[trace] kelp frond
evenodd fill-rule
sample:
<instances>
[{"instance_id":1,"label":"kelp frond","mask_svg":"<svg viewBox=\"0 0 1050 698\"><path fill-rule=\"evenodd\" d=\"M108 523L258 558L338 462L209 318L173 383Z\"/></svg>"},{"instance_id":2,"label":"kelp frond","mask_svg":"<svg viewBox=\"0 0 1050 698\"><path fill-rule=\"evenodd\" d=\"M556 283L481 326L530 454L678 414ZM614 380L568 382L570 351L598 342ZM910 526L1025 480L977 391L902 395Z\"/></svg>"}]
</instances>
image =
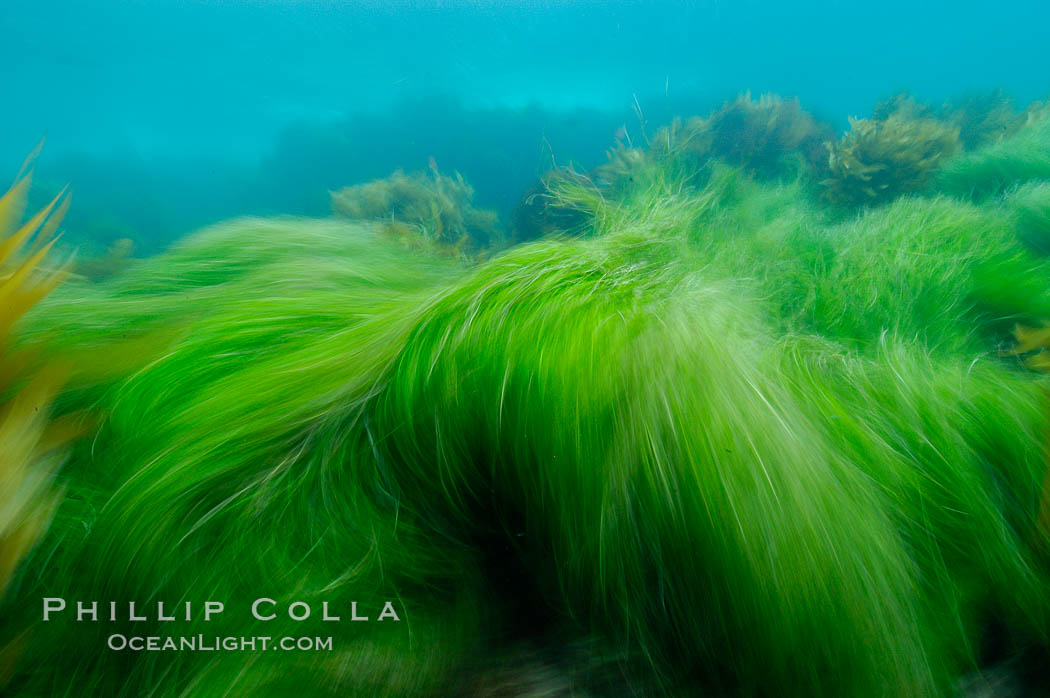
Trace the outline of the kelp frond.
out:
<instances>
[{"instance_id":1,"label":"kelp frond","mask_svg":"<svg viewBox=\"0 0 1050 698\"><path fill-rule=\"evenodd\" d=\"M0 200L0 357L3 363L0 372L0 508L0 592L6 586L17 564L46 527L56 500L49 484L56 462L49 456L64 439L63 430L49 421L48 407L64 376L64 370L54 365L47 366L28 378L20 374L27 360L11 351L8 341L15 322L64 278L65 270L44 270L44 261L54 242L54 235L68 207L70 196L63 190L45 207L20 226L31 178L28 174L19 179Z\"/></svg>"}]
</instances>

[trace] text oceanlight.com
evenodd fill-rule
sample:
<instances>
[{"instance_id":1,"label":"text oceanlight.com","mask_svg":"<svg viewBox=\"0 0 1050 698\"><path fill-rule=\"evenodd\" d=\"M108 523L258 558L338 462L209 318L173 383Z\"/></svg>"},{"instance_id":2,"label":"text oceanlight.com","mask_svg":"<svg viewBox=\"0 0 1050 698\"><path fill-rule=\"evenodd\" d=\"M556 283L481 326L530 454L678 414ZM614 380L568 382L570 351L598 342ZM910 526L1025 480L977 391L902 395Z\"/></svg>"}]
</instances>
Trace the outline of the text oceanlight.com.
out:
<instances>
[{"instance_id":1,"label":"text oceanlight.com","mask_svg":"<svg viewBox=\"0 0 1050 698\"><path fill-rule=\"evenodd\" d=\"M333 647L332 637L285 637L275 638L266 636L250 637L207 637L203 635L174 637L144 636L127 636L120 634L112 634L107 640L108 649L117 651L252 651L278 650L283 651L331 651Z\"/></svg>"}]
</instances>

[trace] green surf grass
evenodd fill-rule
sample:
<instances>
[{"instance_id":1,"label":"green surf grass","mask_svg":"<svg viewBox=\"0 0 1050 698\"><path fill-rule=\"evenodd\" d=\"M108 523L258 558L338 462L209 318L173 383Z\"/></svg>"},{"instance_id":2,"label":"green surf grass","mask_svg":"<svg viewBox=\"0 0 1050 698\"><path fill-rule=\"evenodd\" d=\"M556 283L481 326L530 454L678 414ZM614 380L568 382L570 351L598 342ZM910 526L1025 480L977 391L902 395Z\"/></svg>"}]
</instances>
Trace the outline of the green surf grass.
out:
<instances>
[{"instance_id":1,"label":"green surf grass","mask_svg":"<svg viewBox=\"0 0 1050 698\"><path fill-rule=\"evenodd\" d=\"M946 163L938 176L939 185L946 191L959 196L967 196L979 199L1002 193L1012 187L1030 181L1050 179L1050 117L1043 108L1029 116L1029 123L1013 135L973 151L956 157Z\"/></svg>"},{"instance_id":2,"label":"green surf grass","mask_svg":"<svg viewBox=\"0 0 1050 698\"><path fill-rule=\"evenodd\" d=\"M1046 540L1037 523L1045 471L1046 381L997 353L1013 321L1048 315L1044 261L1022 238L1041 212L1037 190L977 203L932 194L846 215L821 209L807 181L760 182L721 164L688 173L672 160L648 159L622 195L609 197L580 178L555 181L552 197L591 221L581 236L530 242L474 266L415 253L366 225L298 219L243 219L208 229L100 284L67 284L44 303L24 326L27 342L48 339L49 351L68 354L145 337L136 368L72 388L60 405L99 413L98 432L77 447L63 473L67 492L50 533L14 581L2 609L12 628L33 626L13 689L23 695L458 695L475 668L517 641L591 643L600 661L621 666L639 693L660 695L949 696L959 676L982 666L990 639L1045 654L1048 628ZM227 601L223 635L332 634L334 651L314 654L120 654L101 650L110 632L170 633L162 622L64 625L36 623L41 596L104 600ZM251 621L245 605L260 596L372 610L392 599L403 621L335 624ZM179 634L217 632L199 617L179 625Z\"/></svg>"}]
</instances>

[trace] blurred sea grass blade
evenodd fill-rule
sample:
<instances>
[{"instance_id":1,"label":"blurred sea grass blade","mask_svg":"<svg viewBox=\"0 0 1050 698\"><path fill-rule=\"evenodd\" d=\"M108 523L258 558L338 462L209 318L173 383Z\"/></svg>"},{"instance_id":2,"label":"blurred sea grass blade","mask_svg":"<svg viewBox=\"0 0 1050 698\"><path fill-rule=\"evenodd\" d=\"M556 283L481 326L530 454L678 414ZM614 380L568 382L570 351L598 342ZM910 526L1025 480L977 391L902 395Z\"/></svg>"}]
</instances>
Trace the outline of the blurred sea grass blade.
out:
<instances>
[{"instance_id":1,"label":"blurred sea grass blade","mask_svg":"<svg viewBox=\"0 0 1050 698\"><path fill-rule=\"evenodd\" d=\"M1026 182L1050 179L1050 109L1045 108L1030 115L1028 123L1010 136L977 149L946 160L935 177L941 189L955 196L972 198L978 200L997 195Z\"/></svg>"},{"instance_id":2,"label":"blurred sea grass blade","mask_svg":"<svg viewBox=\"0 0 1050 698\"><path fill-rule=\"evenodd\" d=\"M14 245L8 245L10 233L21 219L24 213L26 202L26 198L30 184L30 176L22 176L0 199L0 234L4 239L3 248L11 247L13 249ZM3 262L6 256L0 258L0 262Z\"/></svg>"},{"instance_id":3,"label":"blurred sea grass blade","mask_svg":"<svg viewBox=\"0 0 1050 698\"><path fill-rule=\"evenodd\" d=\"M54 369L39 373L4 404L0 413L0 444L4 448L0 458L0 491L4 492L4 499L0 503L0 593L6 585L17 564L46 528L57 500L50 486L55 466L46 456L60 446L68 432L65 424L57 431L50 431L48 408L55 394L65 379L65 370Z\"/></svg>"},{"instance_id":4,"label":"blurred sea grass blade","mask_svg":"<svg viewBox=\"0 0 1050 698\"><path fill-rule=\"evenodd\" d=\"M25 173L0 200L0 353L4 367L0 389L4 391L4 402L0 404L0 494L0 589L4 589L19 561L42 533L51 517L57 498L50 485L57 461L49 457L68 437L67 423L53 431L49 425L49 405L69 372L59 364L46 365L30 376L22 375L29 362L24 352L13 352L6 339L16 321L65 277L62 270L39 273L54 240L48 240L26 259L18 255L39 231L50 237L57 229L66 210L68 198L65 189L25 223L14 229L23 214L31 175Z\"/></svg>"},{"instance_id":5,"label":"blurred sea grass blade","mask_svg":"<svg viewBox=\"0 0 1050 698\"><path fill-rule=\"evenodd\" d=\"M65 213L66 207L62 201L68 197L64 188L46 207L42 209L16 231L0 243L0 265L8 263L11 257L27 243L38 230L42 231L42 236L47 236L56 229ZM56 206L62 202L56 216L51 216ZM48 244L54 240L47 240ZM36 262L29 267L36 266Z\"/></svg>"},{"instance_id":6,"label":"blurred sea grass blade","mask_svg":"<svg viewBox=\"0 0 1050 698\"><path fill-rule=\"evenodd\" d=\"M31 173L33 167L43 148L46 139L42 138L24 160L15 179L17 181L21 179L26 175Z\"/></svg>"}]
</instances>

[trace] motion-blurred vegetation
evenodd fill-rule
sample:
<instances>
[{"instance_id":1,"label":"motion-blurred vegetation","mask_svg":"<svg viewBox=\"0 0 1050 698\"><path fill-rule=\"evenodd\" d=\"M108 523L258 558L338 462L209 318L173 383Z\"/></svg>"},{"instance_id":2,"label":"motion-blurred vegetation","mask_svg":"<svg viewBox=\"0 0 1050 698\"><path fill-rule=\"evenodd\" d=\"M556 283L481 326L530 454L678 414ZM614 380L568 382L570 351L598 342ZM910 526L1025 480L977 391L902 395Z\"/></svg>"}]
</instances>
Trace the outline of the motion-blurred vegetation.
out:
<instances>
[{"instance_id":1,"label":"motion-blurred vegetation","mask_svg":"<svg viewBox=\"0 0 1050 698\"><path fill-rule=\"evenodd\" d=\"M42 366L135 341L135 360L58 395L64 411L90 408L106 416L72 449L54 522L34 555L19 566L1 608L10 636L35 625L10 684L15 695L366 695L415 696L481 694L505 680L507 656L528 656L528 670L571 693L862 697L958 695L961 678L1005 665L1037 696L1050 660L1050 541L1048 537L1046 323L1050 316L1050 177L1046 120L1038 105L1020 113L1000 97L933 108L904 96L888 100L838 139L789 99L741 97L706 116L674 122L648 138L620 130L603 166L554 168L528 193L505 234L492 213L477 209L466 180L431 170L348 186L332 194L332 218L245 218L219 223L125 267L76 274L28 313L11 350L37 345ZM161 620L38 624L39 598L79 599L225 599L232 610L262 596L343 610L395 604L403 622L313 624L227 613L220 625L195 616L178 624L180 635L291 636L322 629L336 641L330 653L116 653L102 650L109 634L165 635Z\"/></svg>"},{"instance_id":2,"label":"motion-blurred vegetation","mask_svg":"<svg viewBox=\"0 0 1050 698\"><path fill-rule=\"evenodd\" d=\"M47 255L54 242L53 238L70 200L64 192L26 222L21 223L32 174L24 172L0 200L0 521L0 594L4 590L16 565L46 528L57 499L51 483L68 433L68 426L50 420L50 402L63 380L64 369L55 363L37 368L27 352L13 349L11 336L16 321L60 282L64 275L62 269L48 269ZM30 255L23 251L35 242Z\"/></svg>"}]
</instances>

